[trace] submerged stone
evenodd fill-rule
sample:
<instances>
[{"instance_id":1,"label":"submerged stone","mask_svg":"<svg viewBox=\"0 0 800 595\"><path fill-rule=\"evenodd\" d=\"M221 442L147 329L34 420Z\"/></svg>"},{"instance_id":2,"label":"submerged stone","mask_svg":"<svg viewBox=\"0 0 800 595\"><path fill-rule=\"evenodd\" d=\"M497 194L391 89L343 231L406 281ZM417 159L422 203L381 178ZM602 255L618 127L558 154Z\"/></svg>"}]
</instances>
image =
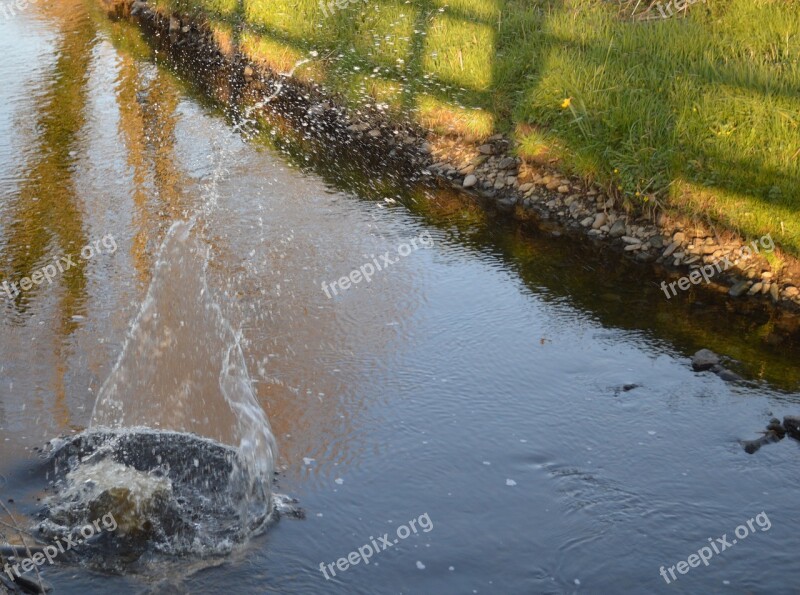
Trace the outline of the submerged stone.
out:
<instances>
[{"instance_id":1,"label":"submerged stone","mask_svg":"<svg viewBox=\"0 0 800 595\"><path fill-rule=\"evenodd\" d=\"M119 565L163 555L171 556L227 554L234 547L265 528L274 511L270 489L272 478L254 478L241 463L236 449L192 434L141 429L134 431L88 431L65 441L54 441L52 454L48 464L52 466L53 495L46 499L39 530L51 539L75 535L77 531L94 523L99 529L83 545L80 554L90 562L106 569L117 569Z\"/></svg>"}]
</instances>

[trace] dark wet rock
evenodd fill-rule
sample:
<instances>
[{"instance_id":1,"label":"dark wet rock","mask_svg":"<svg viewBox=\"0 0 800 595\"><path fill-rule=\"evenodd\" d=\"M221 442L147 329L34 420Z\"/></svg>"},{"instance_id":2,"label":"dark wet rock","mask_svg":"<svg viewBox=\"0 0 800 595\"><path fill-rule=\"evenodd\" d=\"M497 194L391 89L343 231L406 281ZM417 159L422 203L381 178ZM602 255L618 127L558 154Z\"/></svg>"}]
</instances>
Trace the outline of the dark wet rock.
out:
<instances>
[{"instance_id":1,"label":"dark wet rock","mask_svg":"<svg viewBox=\"0 0 800 595\"><path fill-rule=\"evenodd\" d=\"M741 280L730 288L729 292L728 292L731 297L740 297L746 293L749 288L749 284L747 280Z\"/></svg>"},{"instance_id":2,"label":"dark wet rock","mask_svg":"<svg viewBox=\"0 0 800 595\"><path fill-rule=\"evenodd\" d=\"M646 251L642 251L636 255L636 260L640 262L647 263L652 262L657 257L651 253Z\"/></svg>"},{"instance_id":3,"label":"dark wet rock","mask_svg":"<svg viewBox=\"0 0 800 595\"><path fill-rule=\"evenodd\" d=\"M720 359L718 355L707 349L701 349L692 356L692 366L695 371L702 371L711 370L714 366L718 366L720 363Z\"/></svg>"},{"instance_id":4,"label":"dark wet rock","mask_svg":"<svg viewBox=\"0 0 800 595\"><path fill-rule=\"evenodd\" d=\"M54 587L43 579L38 578L34 575L27 575L23 574L18 577L15 574L14 583L16 588L15 592L38 594L52 592ZM10 593L3 588L4 587L0 583L0 593Z\"/></svg>"},{"instance_id":5,"label":"dark wet rock","mask_svg":"<svg viewBox=\"0 0 800 595\"><path fill-rule=\"evenodd\" d=\"M122 560L127 565L155 552L177 556L200 552L209 554L223 553L264 527L271 520L273 510L269 479L253 481L234 448L190 434L149 430L130 432L88 431L66 440L54 441L52 454L48 463L48 475L53 481L53 495L46 499L39 530L48 540L73 535L77 529L102 518L113 520L116 527L96 535L76 552L85 563L109 570L117 569Z\"/></svg>"},{"instance_id":6,"label":"dark wet rock","mask_svg":"<svg viewBox=\"0 0 800 595\"><path fill-rule=\"evenodd\" d=\"M626 384L620 385L613 387L614 396L617 397L622 393L631 391L642 386L642 385L634 383L630 383Z\"/></svg>"},{"instance_id":7,"label":"dark wet rock","mask_svg":"<svg viewBox=\"0 0 800 595\"><path fill-rule=\"evenodd\" d=\"M0 545L0 557L8 558L17 557L28 557L33 554L45 552L43 546L23 545Z\"/></svg>"},{"instance_id":8,"label":"dark wet rock","mask_svg":"<svg viewBox=\"0 0 800 595\"><path fill-rule=\"evenodd\" d=\"M754 440L742 440L741 443L744 449L748 454L752 454L758 451L764 445L778 442L784 438L788 430L783 427L777 417L770 420L762 437ZM799 424L800 418L796 418Z\"/></svg>"},{"instance_id":9,"label":"dark wet rock","mask_svg":"<svg viewBox=\"0 0 800 595\"><path fill-rule=\"evenodd\" d=\"M782 438L786 435L786 430L779 419L773 417L767 427L767 430L773 432Z\"/></svg>"},{"instance_id":10,"label":"dark wet rock","mask_svg":"<svg viewBox=\"0 0 800 595\"><path fill-rule=\"evenodd\" d=\"M800 416L785 416L783 421L783 425L787 433L792 437L800 441Z\"/></svg>"},{"instance_id":11,"label":"dark wet rock","mask_svg":"<svg viewBox=\"0 0 800 595\"><path fill-rule=\"evenodd\" d=\"M766 431L762 437L754 440L742 440L741 443L745 451L749 454L753 454L759 450L762 446L780 441L783 438L774 431Z\"/></svg>"},{"instance_id":12,"label":"dark wet rock","mask_svg":"<svg viewBox=\"0 0 800 595\"><path fill-rule=\"evenodd\" d=\"M609 232L609 236L613 238L618 238L624 236L626 232L626 226L624 220L618 218L611 227Z\"/></svg>"},{"instance_id":13,"label":"dark wet rock","mask_svg":"<svg viewBox=\"0 0 800 595\"><path fill-rule=\"evenodd\" d=\"M737 374L720 365L714 365L709 369L723 380L727 382L738 382L743 381L743 378Z\"/></svg>"}]
</instances>

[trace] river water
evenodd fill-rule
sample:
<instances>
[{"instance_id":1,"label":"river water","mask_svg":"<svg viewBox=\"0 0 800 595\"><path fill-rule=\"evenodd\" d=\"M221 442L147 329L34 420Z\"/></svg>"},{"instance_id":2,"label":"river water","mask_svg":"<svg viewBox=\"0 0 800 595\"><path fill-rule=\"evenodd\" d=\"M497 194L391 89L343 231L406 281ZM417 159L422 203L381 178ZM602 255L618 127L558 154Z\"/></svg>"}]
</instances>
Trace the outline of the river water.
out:
<instances>
[{"instance_id":1,"label":"river water","mask_svg":"<svg viewBox=\"0 0 800 595\"><path fill-rule=\"evenodd\" d=\"M133 424L194 430L225 442L234 421L224 399L215 397L208 344L218 340L197 296L206 291L237 336L257 399L269 418L278 446L279 491L298 499L306 519L285 519L213 567L169 577L109 576L62 564L40 570L58 593L575 593L795 593L800 510L799 444L788 438L748 456L737 441L756 438L772 416L800 414L798 343L765 314L740 317L708 297L667 301L648 271L606 257L577 240L522 230L446 195L370 177L353 183L343 164L286 149L277 133L245 141L228 119L179 76L129 27L111 23L77 0L29 7L0 23L0 263L3 281L16 282L55 261L65 269L13 299L0 293L0 490L19 520L35 508L26 473L38 464L33 447L88 426L98 392L111 372L151 286L159 250L172 225L202 212L202 242L208 251L206 287L197 283L197 264L175 257L158 282L151 311L179 330L172 342L139 352L130 370L147 371L151 386L125 396ZM734 385L691 370L689 355L703 346L737 359L747 382ZM660 572L735 530L754 518L747 536L667 583ZM393 263L347 289L323 290L355 269L366 271L387 252ZM381 552L343 571L334 564L374 540ZM175 369L190 379L175 391Z\"/></svg>"}]
</instances>

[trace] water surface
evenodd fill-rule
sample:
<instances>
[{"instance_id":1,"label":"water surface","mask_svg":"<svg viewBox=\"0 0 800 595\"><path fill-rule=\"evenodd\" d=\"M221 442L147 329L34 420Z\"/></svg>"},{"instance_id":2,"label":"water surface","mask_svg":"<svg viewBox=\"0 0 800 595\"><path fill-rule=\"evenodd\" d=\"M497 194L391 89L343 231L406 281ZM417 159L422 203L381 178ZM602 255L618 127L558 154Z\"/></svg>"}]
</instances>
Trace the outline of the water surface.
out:
<instances>
[{"instance_id":1,"label":"water surface","mask_svg":"<svg viewBox=\"0 0 800 595\"><path fill-rule=\"evenodd\" d=\"M572 239L527 233L441 194L369 178L350 184L345 164L243 138L220 111L207 103L130 29L108 23L76 0L30 9L0 27L0 265L4 280L15 281L110 234L119 249L98 254L12 300L0 293L0 471L8 478L1 489L20 515L35 508L24 471L36 465L32 446L88 426L97 394L120 355L125 337L149 290L159 249L172 223L202 214L201 239L210 252L207 290L240 339L249 374L279 443L280 490L299 499L308 516L304 521L285 520L216 567L158 582L136 576L110 577L70 567L45 567L42 574L62 593L215 592L283 593L506 593L795 592L800 445L789 439L747 456L737 440L756 437L771 417L800 413L796 338L777 331L769 314L746 318L694 297L668 303L645 268L619 263ZM188 348L140 356L140 366L159 366L150 392L131 405L149 425L185 423L188 415L209 436L225 441L232 421L223 401L213 401L214 379L198 370L196 387L177 403L152 396L170 394L171 369L201 367ZM204 315L185 306L200 291L175 260L174 274L158 285L159 314L183 329L181 345L213 342ZM764 511L772 524L667 585L658 568L673 565ZM319 569L424 514L433 525L328 580ZM703 346L736 358L749 383L736 386L691 370L688 355ZM388 252L399 261L330 299L322 288ZM423 236L433 242L398 259L399 246Z\"/></svg>"}]
</instances>

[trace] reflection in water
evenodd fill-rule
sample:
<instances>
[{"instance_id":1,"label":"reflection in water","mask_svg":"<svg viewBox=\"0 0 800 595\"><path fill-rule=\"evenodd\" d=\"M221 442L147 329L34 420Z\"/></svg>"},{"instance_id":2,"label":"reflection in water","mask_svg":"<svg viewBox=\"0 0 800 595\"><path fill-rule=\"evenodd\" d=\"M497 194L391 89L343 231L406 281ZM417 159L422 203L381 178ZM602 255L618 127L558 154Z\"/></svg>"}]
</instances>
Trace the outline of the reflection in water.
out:
<instances>
[{"instance_id":1,"label":"reflection in water","mask_svg":"<svg viewBox=\"0 0 800 595\"><path fill-rule=\"evenodd\" d=\"M51 9L52 13L62 24L54 50L56 58L52 71L48 72L44 90L31 93L33 105L15 114L16 120L24 120L33 116L36 120L36 138L25 154L24 174L18 190L5 206L0 257L1 281L15 283L35 270L65 255L75 255L86 244L87 238L83 228L83 213L74 187L73 176L80 147L80 133L85 121L88 73L95 32L90 22L80 16L79 1L66 1ZM59 321L51 340L53 347L52 391L55 397L52 407L53 418L60 427L70 424L66 382L67 368L64 362L64 339L76 329L75 315L82 314L87 291L86 262L76 258L75 265L54 280L54 285L45 284L18 295L12 302L17 314L25 314L31 301L37 299L43 290L58 296L57 316Z\"/></svg>"},{"instance_id":2,"label":"reflection in water","mask_svg":"<svg viewBox=\"0 0 800 595\"><path fill-rule=\"evenodd\" d=\"M58 14L65 22L55 49L57 57L53 71L49 73L47 87L43 93L36 93L32 109L37 125L38 136L33 147L25 153L30 162L25 165L26 175L21 187L8 206L9 221L4 232L5 241L0 251L0 261L4 266L3 278L15 282L62 255L75 254L88 242L83 227L83 215L72 179L80 147L80 133L84 125L88 75L95 32L90 22L73 14L79 2L65 2ZM71 317L79 313L86 296L85 263L77 262L58 280L65 287L61 297L61 338L76 327ZM37 292L35 288L16 297L19 311L25 311L27 302L35 298ZM15 116L20 119L30 117L28 110Z\"/></svg>"},{"instance_id":3,"label":"reflection in water","mask_svg":"<svg viewBox=\"0 0 800 595\"><path fill-rule=\"evenodd\" d=\"M119 127L125 143L125 154L133 175L133 200L136 206L136 225L138 230L133 239L131 252L140 282L145 286L149 283L151 271L151 256L163 240L166 229L165 224L181 216L183 210L181 188L186 187L186 181L176 163L174 152L177 118L175 113L178 103L178 91L168 77L159 74L154 66L139 61L126 53L119 57L119 72L116 97L119 108Z\"/></svg>"}]
</instances>

